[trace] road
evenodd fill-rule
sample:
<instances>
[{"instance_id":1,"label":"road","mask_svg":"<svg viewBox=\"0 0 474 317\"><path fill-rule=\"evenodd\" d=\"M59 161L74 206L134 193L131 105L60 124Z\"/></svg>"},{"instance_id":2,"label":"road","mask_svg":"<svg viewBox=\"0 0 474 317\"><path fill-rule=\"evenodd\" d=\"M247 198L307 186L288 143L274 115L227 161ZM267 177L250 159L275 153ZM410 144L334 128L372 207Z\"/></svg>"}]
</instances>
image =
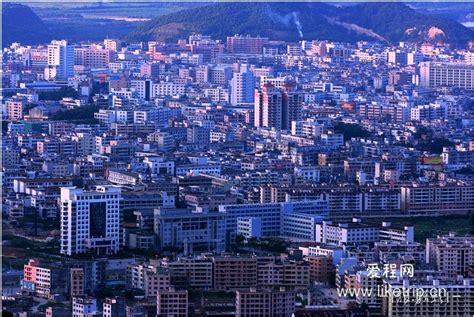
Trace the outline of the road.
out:
<instances>
[{"instance_id":1,"label":"road","mask_svg":"<svg viewBox=\"0 0 474 317\"><path fill-rule=\"evenodd\" d=\"M46 304L48 301L46 299L38 297L33 297L34 300L38 302L40 302L31 308L31 309L33 313L37 313L39 308L39 306Z\"/></svg>"}]
</instances>

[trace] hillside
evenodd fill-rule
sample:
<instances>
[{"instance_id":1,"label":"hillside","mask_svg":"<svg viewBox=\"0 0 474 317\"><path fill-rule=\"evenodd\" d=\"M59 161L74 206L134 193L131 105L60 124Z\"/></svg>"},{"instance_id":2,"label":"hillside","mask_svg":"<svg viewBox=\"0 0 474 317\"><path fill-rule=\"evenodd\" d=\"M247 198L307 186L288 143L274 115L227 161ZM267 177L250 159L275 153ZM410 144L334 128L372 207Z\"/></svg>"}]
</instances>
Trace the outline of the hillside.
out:
<instances>
[{"instance_id":1,"label":"hillside","mask_svg":"<svg viewBox=\"0 0 474 317\"><path fill-rule=\"evenodd\" d=\"M351 37L355 39L368 39L368 37L350 30L338 25L330 25L326 17L335 15L338 9L333 6L322 3L263 3L219 3L185 10L164 16L144 24L128 36L128 40L174 40L180 37L186 36L194 32L209 34L216 38L225 39L226 36L234 34L245 34L265 36L276 40L295 41L302 39L324 38L337 41L341 41Z\"/></svg>"},{"instance_id":2,"label":"hillside","mask_svg":"<svg viewBox=\"0 0 474 317\"><path fill-rule=\"evenodd\" d=\"M49 42L53 37L49 29L37 15L27 6L19 4L7 3L2 3L2 46L7 46L14 42L19 42L23 44L36 44Z\"/></svg>"},{"instance_id":3,"label":"hillside","mask_svg":"<svg viewBox=\"0 0 474 317\"><path fill-rule=\"evenodd\" d=\"M474 32L454 21L442 17L430 16L416 11L401 3L364 3L352 6L337 7L323 3L218 3L185 10L176 13L168 14L144 24L128 35L127 40L133 41L144 40L175 40L186 36L194 32L209 34L216 38L223 39L230 34L247 34L265 36L275 40L296 41L302 39L324 39L338 41L354 42L363 39L386 41L394 43L403 40L432 40L441 38L447 42L457 45L465 45L474 36Z\"/></svg>"},{"instance_id":4,"label":"hillside","mask_svg":"<svg viewBox=\"0 0 474 317\"><path fill-rule=\"evenodd\" d=\"M346 8L339 16L339 20L353 23L364 28L371 29L391 42L395 42L407 40L416 41L427 41L439 39L457 46L462 46L474 38L474 32L455 21L442 17L423 14L405 5L397 3L366 3ZM387 15L388 11L391 14Z\"/></svg>"}]
</instances>

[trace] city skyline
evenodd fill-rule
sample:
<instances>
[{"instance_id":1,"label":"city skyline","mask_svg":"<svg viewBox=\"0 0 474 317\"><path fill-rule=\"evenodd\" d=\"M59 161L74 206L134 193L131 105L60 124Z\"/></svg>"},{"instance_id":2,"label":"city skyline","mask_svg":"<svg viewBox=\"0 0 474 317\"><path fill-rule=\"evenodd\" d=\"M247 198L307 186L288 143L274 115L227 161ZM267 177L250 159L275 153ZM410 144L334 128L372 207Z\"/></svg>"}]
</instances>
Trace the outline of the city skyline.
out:
<instances>
[{"instance_id":1,"label":"city skyline","mask_svg":"<svg viewBox=\"0 0 474 317\"><path fill-rule=\"evenodd\" d=\"M2 98L2 316L136 317L141 316L279 316L283 317L330 316L471 316L474 312L474 30L462 25L470 20L464 4L361 3L345 6L322 3L257 3L216 1L210 4L129 2L113 1L99 5L65 4L50 6L3 5Z\"/></svg>"}]
</instances>

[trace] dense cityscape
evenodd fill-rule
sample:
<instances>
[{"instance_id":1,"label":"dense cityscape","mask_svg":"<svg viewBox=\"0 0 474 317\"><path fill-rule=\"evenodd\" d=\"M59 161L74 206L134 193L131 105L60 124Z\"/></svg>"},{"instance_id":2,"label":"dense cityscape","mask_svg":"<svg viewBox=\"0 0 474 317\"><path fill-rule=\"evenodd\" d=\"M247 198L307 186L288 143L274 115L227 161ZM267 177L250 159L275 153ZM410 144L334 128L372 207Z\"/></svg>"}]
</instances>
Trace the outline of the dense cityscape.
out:
<instances>
[{"instance_id":1,"label":"dense cityscape","mask_svg":"<svg viewBox=\"0 0 474 317\"><path fill-rule=\"evenodd\" d=\"M4 316L109 316L473 316L474 304L474 40L459 46L436 40L443 31L432 26L428 41L389 43L381 41L336 42L318 39L290 42L257 35L227 34L225 40L196 32L175 41L126 41L116 38L84 42L57 39L38 45L12 44L2 50L2 300ZM303 36L295 14L295 28Z\"/></svg>"}]
</instances>

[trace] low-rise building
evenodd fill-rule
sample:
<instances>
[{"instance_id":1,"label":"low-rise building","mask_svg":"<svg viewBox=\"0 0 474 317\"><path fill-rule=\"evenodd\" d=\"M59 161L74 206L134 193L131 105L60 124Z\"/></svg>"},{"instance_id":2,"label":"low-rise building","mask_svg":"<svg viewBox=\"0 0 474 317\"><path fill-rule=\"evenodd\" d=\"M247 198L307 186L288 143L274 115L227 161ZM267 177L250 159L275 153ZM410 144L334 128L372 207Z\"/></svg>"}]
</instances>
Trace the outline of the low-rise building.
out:
<instances>
[{"instance_id":1,"label":"low-rise building","mask_svg":"<svg viewBox=\"0 0 474 317\"><path fill-rule=\"evenodd\" d=\"M445 236L439 236L436 238L426 240L426 261L430 264L435 265L438 270L445 272L450 276L454 277L458 275L462 275L467 276L468 274L469 266L474 265L474 237L472 236L464 237L452 234Z\"/></svg>"},{"instance_id":2,"label":"low-rise building","mask_svg":"<svg viewBox=\"0 0 474 317\"><path fill-rule=\"evenodd\" d=\"M295 303L296 295L294 291L289 291L284 288L274 289L276 290L266 289L248 288L250 289L240 289L236 291L236 316L240 317L249 316L291 316L295 310Z\"/></svg>"},{"instance_id":3,"label":"low-rise building","mask_svg":"<svg viewBox=\"0 0 474 317\"><path fill-rule=\"evenodd\" d=\"M213 264L213 288L220 290L229 290L241 288L252 287L257 286L257 259L254 257L232 256L217 256L212 258Z\"/></svg>"},{"instance_id":4,"label":"low-rise building","mask_svg":"<svg viewBox=\"0 0 474 317\"><path fill-rule=\"evenodd\" d=\"M169 271L158 266L157 265L141 263L142 264L134 264L129 266L127 270L127 277L128 285L133 288L137 288L144 291L146 297L155 297L160 290L167 290L171 286L170 279L170 275Z\"/></svg>"},{"instance_id":5,"label":"low-rise building","mask_svg":"<svg viewBox=\"0 0 474 317\"><path fill-rule=\"evenodd\" d=\"M169 288L166 290L162 290L158 291L156 298L157 298L157 316L162 317L167 317L171 316L180 317L184 317L188 316L188 290L176 290L173 288Z\"/></svg>"}]
</instances>

